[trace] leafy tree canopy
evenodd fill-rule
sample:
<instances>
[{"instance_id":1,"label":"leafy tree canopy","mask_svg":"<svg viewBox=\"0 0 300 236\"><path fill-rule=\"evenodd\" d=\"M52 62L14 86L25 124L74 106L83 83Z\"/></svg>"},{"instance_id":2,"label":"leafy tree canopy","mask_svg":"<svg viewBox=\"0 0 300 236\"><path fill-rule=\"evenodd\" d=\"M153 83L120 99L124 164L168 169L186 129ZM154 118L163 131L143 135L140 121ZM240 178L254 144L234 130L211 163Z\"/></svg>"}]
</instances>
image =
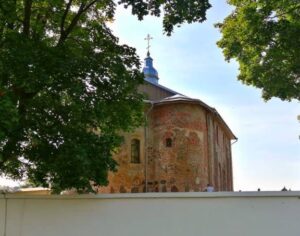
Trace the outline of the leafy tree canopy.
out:
<instances>
[{"instance_id":1,"label":"leafy tree canopy","mask_svg":"<svg viewBox=\"0 0 300 236\"><path fill-rule=\"evenodd\" d=\"M0 2L0 168L0 173L16 179L28 178L34 184L51 188L56 192L73 187L83 191L92 191L91 182L97 185L107 185L107 172L116 169L116 164L112 157L112 153L121 144L120 131L128 131L141 124L143 104L141 95L137 93L137 86L143 82L139 60L134 49L126 45L119 45L118 40L105 24L114 18L116 3L111 0L6 0ZM200 22L205 20L205 12L210 6L207 0L122 0L118 3L131 8L133 14L140 19L149 14L157 16L164 12L163 28L166 34L170 35L174 27L186 22Z\"/></svg>"},{"instance_id":2,"label":"leafy tree canopy","mask_svg":"<svg viewBox=\"0 0 300 236\"><path fill-rule=\"evenodd\" d=\"M222 48L225 56L226 60L235 59L238 61L240 68L239 80L248 85L252 85L262 89L264 99L267 100L273 97L277 97L283 100L300 99L300 0L228 0L229 4L233 5L235 9L221 24L217 24L222 33L222 39L218 42L218 46Z\"/></svg>"}]
</instances>

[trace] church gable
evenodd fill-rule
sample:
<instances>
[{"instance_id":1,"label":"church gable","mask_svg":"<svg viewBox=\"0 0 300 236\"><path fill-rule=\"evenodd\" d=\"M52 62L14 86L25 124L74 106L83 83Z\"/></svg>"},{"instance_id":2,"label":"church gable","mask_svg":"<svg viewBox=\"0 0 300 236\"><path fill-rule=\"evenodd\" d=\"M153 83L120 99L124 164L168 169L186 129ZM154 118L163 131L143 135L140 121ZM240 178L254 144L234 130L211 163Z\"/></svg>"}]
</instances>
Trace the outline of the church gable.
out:
<instances>
[{"instance_id":1,"label":"church gable","mask_svg":"<svg viewBox=\"0 0 300 236\"><path fill-rule=\"evenodd\" d=\"M139 86L138 91L143 94L145 94L147 100L156 101L160 100L164 98L172 96L178 93L167 88L163 86L157 84L153 84L149 82L145 81L145 83Z\"/></svg>"}]
</instances>

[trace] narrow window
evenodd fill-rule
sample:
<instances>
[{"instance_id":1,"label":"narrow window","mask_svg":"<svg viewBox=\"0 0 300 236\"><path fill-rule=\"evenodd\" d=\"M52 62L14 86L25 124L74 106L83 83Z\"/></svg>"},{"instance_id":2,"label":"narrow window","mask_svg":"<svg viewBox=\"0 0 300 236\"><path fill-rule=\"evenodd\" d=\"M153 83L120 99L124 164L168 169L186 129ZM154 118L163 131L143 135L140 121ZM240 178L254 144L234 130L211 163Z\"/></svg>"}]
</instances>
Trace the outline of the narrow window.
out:
<instances>
[{"instance_id":1,"label":"narrow window","mask_svg":"<svg viewBox=\"0 0 300 236\"><path fill-rule=\"evenodd\" d=\"M136 139L132 139L131 144L131 163L140 163L140 140Z\"/></svg>"},{"instance_id":2,"label":"narrow window","mask_svg":"<svg viewBox=\"0 0 300 236\"><path fill-rule=\"evenodd\" d=\"M167 138L166 141L166 147L172 147L172 139L171 138Z\"/></svg>"}]
</instances>

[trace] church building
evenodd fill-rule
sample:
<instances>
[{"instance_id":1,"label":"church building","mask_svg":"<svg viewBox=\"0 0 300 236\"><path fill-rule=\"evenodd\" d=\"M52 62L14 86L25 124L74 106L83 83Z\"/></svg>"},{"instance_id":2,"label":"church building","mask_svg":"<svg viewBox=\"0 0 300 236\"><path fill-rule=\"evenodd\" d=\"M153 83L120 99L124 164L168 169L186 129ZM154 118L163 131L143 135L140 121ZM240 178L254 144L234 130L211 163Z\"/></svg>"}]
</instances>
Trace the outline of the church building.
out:
<instances>
[{"instance_id":1,"label":"church building","mask_svg":"<svg viewBox=\"0 0 300 236\"><path fill-rule=\"evenodd\" d=\"M113 157L119 164L117 172L109 174L109 186L100 188L99 192L106 193L122 193L159 192L188 192L205 191L207 184L213 185L215 191L233 191L232 161L231 142L237 139L233 133L217 111L200 100L191 98L181 94L159 84L158 74L153 65L153 60L148 52L143 70L145 78L144 84L139 87L140 92L146 94L148 100L145 101L145 125L136 129L131 133L124 133L124 141L118 152Z\"/></svg>"}]
</instances>

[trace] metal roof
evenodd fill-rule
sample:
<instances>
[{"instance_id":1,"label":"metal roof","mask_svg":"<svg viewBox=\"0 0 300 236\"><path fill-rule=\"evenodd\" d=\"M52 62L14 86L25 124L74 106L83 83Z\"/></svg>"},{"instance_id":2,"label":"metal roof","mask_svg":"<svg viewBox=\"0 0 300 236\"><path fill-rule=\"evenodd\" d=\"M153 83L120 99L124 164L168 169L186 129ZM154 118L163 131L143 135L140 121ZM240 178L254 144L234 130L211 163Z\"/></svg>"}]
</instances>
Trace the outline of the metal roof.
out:
<instances>
[{"instance_id":1,"label":"metal roof","mask_svg":"<svg viewBox=\"0 0 300 236\"><path fill-rule=\"evenodd\" d=\"M161 105L173 103L190 103L202 106L203 107L207 110L214 114L221 124L224 125L231 135L233 139L237 140L237 138L233 133L229 127L221 116L215 108L211 107L199 99L190 98L190 97L180 94L175 94L175 95L168 97L165 98L158 101L154 101L153 104L158 106Z\"/></svg>"}]
</instances>

